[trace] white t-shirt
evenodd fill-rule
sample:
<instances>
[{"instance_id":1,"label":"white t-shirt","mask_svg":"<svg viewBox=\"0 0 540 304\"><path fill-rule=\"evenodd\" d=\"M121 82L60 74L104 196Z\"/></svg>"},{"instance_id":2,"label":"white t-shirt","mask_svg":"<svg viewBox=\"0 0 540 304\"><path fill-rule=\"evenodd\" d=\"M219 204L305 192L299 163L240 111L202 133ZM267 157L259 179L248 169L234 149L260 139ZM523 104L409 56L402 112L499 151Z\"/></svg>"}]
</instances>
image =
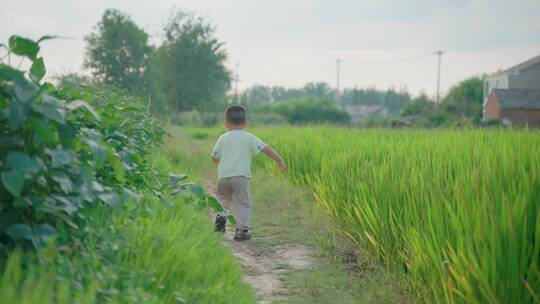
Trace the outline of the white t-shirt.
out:
<instances>
[{"instance_id":1,"label":"white t-shirt","mask_svg":"<svg viewBox=\"0 0 540 304\"><path fill-rule=\"evenodd\" d=\"M263 150L266 146L260 139L253 135L242 129L237 130L231 130L220 136L211 154L215 158L219 158L218 173L218 178L223 178L237 176L243 176L251 178L251 158L253 154L257 154Z\"/></svg>"}]
</instances>

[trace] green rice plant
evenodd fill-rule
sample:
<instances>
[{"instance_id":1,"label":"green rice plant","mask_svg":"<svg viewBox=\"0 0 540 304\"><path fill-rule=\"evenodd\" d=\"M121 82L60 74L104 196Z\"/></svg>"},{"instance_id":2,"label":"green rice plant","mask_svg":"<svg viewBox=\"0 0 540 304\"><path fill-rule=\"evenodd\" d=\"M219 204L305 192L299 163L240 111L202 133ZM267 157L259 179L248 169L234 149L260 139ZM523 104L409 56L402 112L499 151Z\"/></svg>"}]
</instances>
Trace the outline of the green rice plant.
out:
<instances>
[{"instance_id":1,"label":"green rice plant","mask_svg":"<svg viewBox=\"0 0 540 304\"><path fill-rule=\"evenodd\" d=\"M540 133L531 130L411 131L370 130L366 131L317 127L300 128L279 128L258 130L257 134L283 154L290 168L290 175L293 180L313 190L315 196L345 235L389 266L403 267L417 290L430 293L424 301L443 303L537 303L540 299L540 152Z\"/></svg>"}]
</instances>

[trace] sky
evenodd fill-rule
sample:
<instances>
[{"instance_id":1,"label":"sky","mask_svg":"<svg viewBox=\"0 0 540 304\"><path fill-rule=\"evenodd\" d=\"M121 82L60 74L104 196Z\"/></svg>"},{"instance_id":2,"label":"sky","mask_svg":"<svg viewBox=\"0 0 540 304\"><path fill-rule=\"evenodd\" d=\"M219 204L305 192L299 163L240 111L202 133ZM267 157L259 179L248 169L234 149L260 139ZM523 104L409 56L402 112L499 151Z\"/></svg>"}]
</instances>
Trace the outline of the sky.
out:
<instances>
[{"instance_id":1,"label":"sky","mask_svg":"<svg viewBox=\"0 0 540 304\"><path fill-rule=\"evenodd\" d=\"M423 92L431 96L436 93L437 71L437 57L433 52L443 50L441 66L441 94L462 80L472 76L492 73L512 66L540 54L540 0L392 0L155 0L151 1L137 0L34 0L0 0L0 43L6 43L10 35L16 34L36 39L44 35L58 35L70 38L43 42L42 53L48 68L48 77L70 72L85 72L82 67L85 45L84 37L90 33L107 8L116 8L126 13L142 28L149 33L153 44L158 44L162 35L161 29L173 9L189 10L206 18L217 27L216 36L224 43L229 56L227 66L234 73L238 62L239 86L241 90L255 84L292 87L299 87L308 82L325 81L335 88L337 80L336 59L342 60L340 67L341 87L407 88L414 96Z\"/></svg>"}]
</instances>

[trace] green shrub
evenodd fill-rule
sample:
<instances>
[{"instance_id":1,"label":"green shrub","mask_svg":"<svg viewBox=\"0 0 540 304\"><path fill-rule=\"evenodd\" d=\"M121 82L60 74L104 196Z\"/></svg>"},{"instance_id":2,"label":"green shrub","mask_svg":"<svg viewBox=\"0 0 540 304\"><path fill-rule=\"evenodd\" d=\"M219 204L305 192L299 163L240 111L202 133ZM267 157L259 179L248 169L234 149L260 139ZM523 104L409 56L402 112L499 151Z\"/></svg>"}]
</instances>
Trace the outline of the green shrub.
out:
<instances>
[{"instance_id":1,"label":"green shrub","mask_svg":"<svg viewBox=\"0 0 540 304\"><path fill-rule=\"evenodd\" d=\"M155 154L164 133L148 113L144 102L114 88L96 87L67 87L57 91L51 84L40 82L46 71L41 57L37 58L39 43L13 35L10 39L10 52L29 58L33 63L28 74L0 63L0 247L2 274L0 280L0 303L138 303L204 302L253 303L253 296L241 279L241 273L230 254L221 245L204 213L194 212L209 207L219 212L224 211L215 198L208 195L200 185L185 181L187 177L166 172L171 169L166 159ZM234 216L228 215L229 222L235 224ZM39 250L26 250L32 245ZM24 250L13 249L17 245Z\"/></svg>"},{"instance_id":2,"label":"green shrub","mask_svg":"<svg viewBox=\"0 0 540 304\"><path fill-rule=\"evenodd\" d=\"M0 63L0 169L1 173L0 194L1 207L0 243L10 246L15 241L23 245L32 244L36 247L43 245L43 240L57 233L55 227L68 226L76 230L79 222L86 219L81 211L86 207L102 201L115 208L124 201L135 198L136 188L149 172L143 160L150 146L160 141L162 132L150 117L144 113L134 100L120 93L112 99L110 94L94 94L95 98L86 98L93 93L68 89L58 93L51 84L40 82L46 72L43 59L39 56L39 43L16 35L9 38L9 50L32 61L31 69L27 73Z\"/></svg>"},{"instance_id":3,"label":"green shrub","mask_svg":"<svg viewBox=\"0 0 540 304\"><path fill-rule=\"evenodd\" d=\"M276 113L286 118L287 121L292 124L314 124L318 123L341 124L347 124L350 122L350 118L347 112L338 108L331 100L323 99L312 97L304 97L281 102L273 104L262 105L254 110L258 113L264 112L269 113Z\"/></svg>"},{"instance_id":4,"label":"green shrub","mask_svg":"<svg viewBox=\"0 0 540 304\"><path fill-rule=\"evenodd\" d=\"M94 209L87 215L94 219L85 228L85 236L76 247L52 247L36 253L15 251L11 254L0 280L0 303L29 303L171 303L255 303L252 292L242 279L242 271L232 255L221 243L205 213L198 212L180 199L167 206L150 193L139 203L127 203L119 210L112 213L105 209ZM61 229L60 234L71 232Z\"/></svg>"},{"instance_id":5,"label":"green shrub","mask_svg":"<svg viewBox=\"0 0 540 304\"><path fill-rule=\"evenodd\" d=\"M279 114L275 113L252 112L248 112L248 119L251 126L277 125L284 125L288 124L288 123L287 119L283 116Z\"/></svg>"}]
</instances>

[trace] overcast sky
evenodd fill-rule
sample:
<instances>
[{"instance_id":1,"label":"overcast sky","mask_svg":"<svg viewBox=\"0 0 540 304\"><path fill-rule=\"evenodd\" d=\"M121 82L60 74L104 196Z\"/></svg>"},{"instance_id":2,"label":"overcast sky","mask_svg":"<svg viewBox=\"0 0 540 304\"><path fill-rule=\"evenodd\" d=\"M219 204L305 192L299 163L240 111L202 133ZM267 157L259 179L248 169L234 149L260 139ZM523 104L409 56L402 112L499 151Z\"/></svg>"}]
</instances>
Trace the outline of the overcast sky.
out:
<instances>
[{"instance_id":1,"label":"overcast sky","mask_svg":"<svg viewBox=\"0 0 540 304\"><path fill-rule=\"evenodd\" d=\"M310 81L324 81L336 86L336 58L342 58L342 87L357 87L375 86L380 89L406 86L414 94L424 91L433 95L436 87L437 57L431 53L443 49L441 81L443 91L465 78L506 68L540 54L540 0L443 0L393 0L187 0L181 1L159 0L48 0L0 0L0 42L7 42L9 35L18 34L33 38L48 34L67 36L70 40L47 41L43 45L42 52L49 70L49 76L63 72L80 70L84 55L84 38L93 28L106 8L116 8L129 14L135 22L153 36L152 41L159 41L160 30L173 7L190 10L206 17L217 26L217 37L225 42L229 57L228 65L232 71L238 60L240 68L240 88L258 84L298 87ZM399 62L384 62L393 60L418 56L422 58Z\"/></svg>"}]
</instances>

